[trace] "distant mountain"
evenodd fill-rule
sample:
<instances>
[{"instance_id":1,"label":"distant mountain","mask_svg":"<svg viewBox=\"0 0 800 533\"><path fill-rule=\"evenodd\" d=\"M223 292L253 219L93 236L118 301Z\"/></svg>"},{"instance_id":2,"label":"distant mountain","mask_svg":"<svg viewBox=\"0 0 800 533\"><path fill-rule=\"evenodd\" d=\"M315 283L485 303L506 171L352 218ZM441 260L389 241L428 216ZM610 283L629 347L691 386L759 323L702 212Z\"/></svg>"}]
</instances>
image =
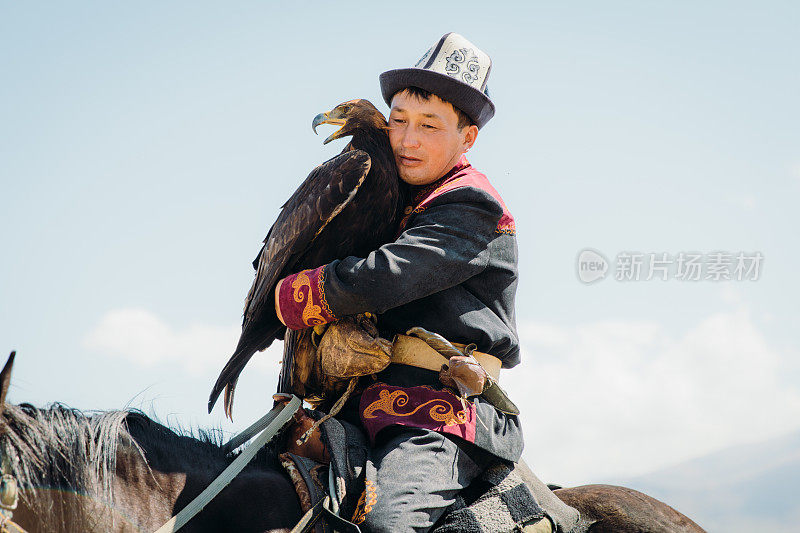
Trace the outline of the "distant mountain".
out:
<instances>
[{"instance_id":1,"label":"distant mountain","mask_svg":"<svg viewBox=\"0 0 800 533\"><path fill-rule=\"evenodd\" d=\"M800 533L800 430L768 441L733 447L642 476L618 482L624 485L646 493L667 503L688 516L710 532L733 533L759 531L778 533Z\"/></svg>"}]
</instances>

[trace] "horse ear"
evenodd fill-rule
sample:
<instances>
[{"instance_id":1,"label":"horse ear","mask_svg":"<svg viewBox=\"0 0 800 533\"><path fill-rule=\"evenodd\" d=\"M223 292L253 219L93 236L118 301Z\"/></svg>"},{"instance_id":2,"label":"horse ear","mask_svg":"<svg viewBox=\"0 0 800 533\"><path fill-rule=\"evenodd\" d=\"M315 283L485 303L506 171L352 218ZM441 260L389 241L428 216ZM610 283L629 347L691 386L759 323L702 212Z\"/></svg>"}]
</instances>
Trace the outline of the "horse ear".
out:
<instances>
[{"instance_id":1,"label":"horse ear","mask_svg":"<svg viewBox=\"0 0 800 533\"><path fill-rule=\"evenodd\" d=\"M10 386L11 371L12 371L16 351L12 351L0 374L0 412L4 409L6 397Z\"/></svg>"}]
</instances>

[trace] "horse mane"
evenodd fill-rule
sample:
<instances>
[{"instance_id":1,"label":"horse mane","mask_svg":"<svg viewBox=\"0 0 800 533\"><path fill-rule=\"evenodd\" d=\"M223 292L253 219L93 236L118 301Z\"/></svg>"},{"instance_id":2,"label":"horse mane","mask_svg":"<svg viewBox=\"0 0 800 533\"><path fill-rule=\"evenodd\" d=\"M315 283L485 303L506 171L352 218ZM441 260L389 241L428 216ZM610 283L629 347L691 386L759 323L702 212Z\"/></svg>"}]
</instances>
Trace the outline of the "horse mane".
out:
<instances>
[{"instance_id":1,"label":"horse mane","mask_svg":"<svg viewBox=\"0 0 800 533\"><path fill-rule=\"evenodd\" d=\"M225 455L221 447L222 435L220 431L174 429L161 424L138 410L96 411L80 411L57 402L44 408L37 408L29 404L5 404L0 417L0 450L8 462L22 490L20 496L28 507L42 517L47 516L47 523L88 523L97 519L98 504L110 512L114 499L113 487L118 451L132 453L154 468L175 468L202 465L206 468L221 469L233 459ZM77 498L77 508L66 509L62 506L47 504L42 492L51 490L64 491L89 498ZM274 468L270 450L261 452L261 467Z\"/></svg>"},{"instance_id":2,"label":"horse mane","mask_svg":"<svg viewBox=\"0 0 800 533\"><path fill-rule=\"evenodd\" d=\"M0 422L0 434L2 438L2 452L22 489L20 498L39 515L49 515L47 523L63 523L76 517L68 516L64 505L46 505L41 492L53 490L88 496L75 501L93 501L108 504L113 500L112 483L118 445L128 435L122 424L128 413L124 411L109 411L90 416L61 404L54 404L44 409L38 409L29 404L5 404ZM79 505L80 509L70 509L88 519L88 509L84 509L85 505Z\"/></svg>"}]
</instances>

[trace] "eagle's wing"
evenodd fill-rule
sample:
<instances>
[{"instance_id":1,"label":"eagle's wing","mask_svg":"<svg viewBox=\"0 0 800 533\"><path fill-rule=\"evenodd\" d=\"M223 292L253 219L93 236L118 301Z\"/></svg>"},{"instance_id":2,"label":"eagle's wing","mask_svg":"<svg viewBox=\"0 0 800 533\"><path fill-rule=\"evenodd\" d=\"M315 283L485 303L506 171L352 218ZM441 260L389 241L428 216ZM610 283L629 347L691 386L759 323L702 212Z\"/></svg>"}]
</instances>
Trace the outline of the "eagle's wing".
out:
<instances>
[{"instance_id":1,"label":"eagle's wing","mask_svg":"<svg viewBox=\"0 0 800 533\"><path fill-rule=\"evenodd\" d=\"M284 327L277 318L274 308L274 287L281 278L293 273L297 262L309 248L325 227L353 198L369 172L371 162L368 154L360 150L349 150L316 167L284 205L276 221L269 231L257 260L257 273L245 303L242 331L237 347L221 372L210 394L208 408L210 412L224 387L225 389L225 413L231 419L233 398L236 381L243 368L255 352L266 349Z\"/></svg>"}]
</instances>

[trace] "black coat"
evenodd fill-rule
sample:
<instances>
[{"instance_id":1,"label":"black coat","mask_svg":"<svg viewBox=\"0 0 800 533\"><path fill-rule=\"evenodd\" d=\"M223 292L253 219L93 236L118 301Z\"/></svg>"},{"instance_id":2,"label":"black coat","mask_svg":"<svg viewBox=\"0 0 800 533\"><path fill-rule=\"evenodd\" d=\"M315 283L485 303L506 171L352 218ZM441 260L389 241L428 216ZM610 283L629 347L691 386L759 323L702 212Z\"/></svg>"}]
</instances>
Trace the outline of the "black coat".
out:
<instances>
[{"instance_id":1,"label":"black coat","mask_svg":"<svg viewBox=\"0 0 800 533\"><path fill-rule=\"evenodd\" d=\"M285 279L281 293L301 276L303 283L308 285L308 296L295 304L290 298L281 298L281 314L289 327L306 327L312 323L303 323L303 310L307 320L317 323L363 312L379 314L378 326L386 339L417 325L440 334L452 342L477 344L477 349L501 359L505 369L519 364L520 353L514 313L514 302L517 283L517 246L513 219L498 194L485 177L462 158L458 165L437 182L417 191L397 239L360 258L348 257ZM480 396L473 400L477 420L474 443L502 458L514 461L519 459L523 444L518 417L498 412ZM399 365L393 365L378 378L388 384L405 387L420 385L441 388L437 373Z\"/></svg>"}]
</instances>

